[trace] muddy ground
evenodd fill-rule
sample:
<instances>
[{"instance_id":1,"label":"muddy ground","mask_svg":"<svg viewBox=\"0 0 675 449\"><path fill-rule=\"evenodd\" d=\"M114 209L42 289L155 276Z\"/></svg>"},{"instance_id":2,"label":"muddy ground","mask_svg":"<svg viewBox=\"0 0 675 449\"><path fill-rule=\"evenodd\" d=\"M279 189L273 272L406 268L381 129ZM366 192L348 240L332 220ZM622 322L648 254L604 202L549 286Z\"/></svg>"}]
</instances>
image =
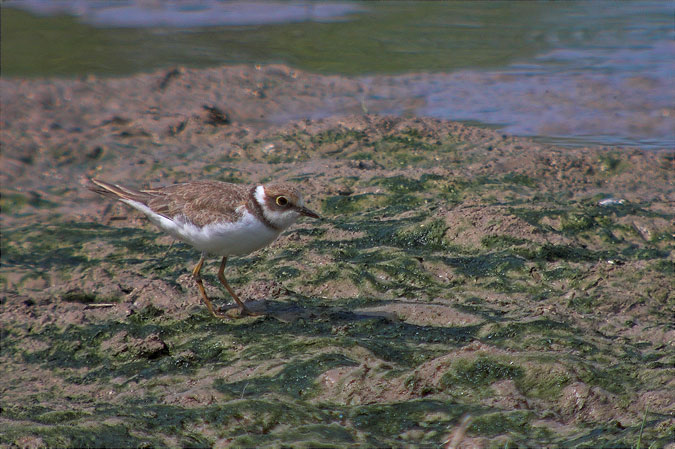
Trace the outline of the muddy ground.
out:
<instances>
[{"instance_id":1,"label":"muddy ground","mask_svg":"<svg viewBox=\"0 0 675 449\"><path fill-rule=\"evenodd\" d=\"M453 122L363 114L380 100L368 97L358 82L346 78L311 75L280 66L258 67L239 66L205 70L173 70L121 79L1 80L2 113L0 181L2 194L0 444L4 447L108 446L241 447L439 447L455 435L460 447L562 446L579 447L672 447L675 428L675 224L675 158L672 150L646 152L628 148L559 148ZM160 233L140 215L82 188L80 179L89 175L135 187L154 186L204 178L246 183L286 180L300 184L323 221L302 220L266 249L231 261L226 274L234 288L268 315L227 321L212 318L201 303L190 273L198 252ZM217 284L215 257L204 271L208 291L220 308L231 307L231 300ZM281 120L328 101L338 116L279 124Z\"/></svg>"}]
</instances>

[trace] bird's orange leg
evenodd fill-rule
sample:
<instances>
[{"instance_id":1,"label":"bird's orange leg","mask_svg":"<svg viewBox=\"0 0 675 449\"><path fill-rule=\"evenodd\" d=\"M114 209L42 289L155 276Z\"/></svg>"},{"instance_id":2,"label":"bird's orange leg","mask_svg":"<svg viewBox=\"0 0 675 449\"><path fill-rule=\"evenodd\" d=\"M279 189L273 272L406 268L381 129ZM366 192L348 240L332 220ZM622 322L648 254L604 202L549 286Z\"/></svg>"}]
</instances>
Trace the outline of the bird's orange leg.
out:
<instances>
[{"instance_id":1,"label":"bird's orange leg","mask_svg":"<svg viewBox=\"0 0 675 449\"><path fill-rule=\"evenodd\" d=\"M224 271L227 261L227 257L223 257L220 266L218 273L218 278L219 280L238 304L241 315L250 315L254 316L259 314L250 310L243 302L229 285L226 280L224 276Z\"/></svg>"},{"instance_id":2,"label":"bird's orange leg","mask_svg":"<svg viewBox=\"0 0 675 449\"><path fill-rule=\"evenodd\" d=\"M227 316L216 312L211 302L208 298L205 291L200 273L201 270L204 263L206 254L202 252L200 259L198 263L195 267L192 272L193 277L195 280L202 297L202 300L208 309L211 314L215 317L220 318L228 318Z\"/></svg>"}]
</instances>

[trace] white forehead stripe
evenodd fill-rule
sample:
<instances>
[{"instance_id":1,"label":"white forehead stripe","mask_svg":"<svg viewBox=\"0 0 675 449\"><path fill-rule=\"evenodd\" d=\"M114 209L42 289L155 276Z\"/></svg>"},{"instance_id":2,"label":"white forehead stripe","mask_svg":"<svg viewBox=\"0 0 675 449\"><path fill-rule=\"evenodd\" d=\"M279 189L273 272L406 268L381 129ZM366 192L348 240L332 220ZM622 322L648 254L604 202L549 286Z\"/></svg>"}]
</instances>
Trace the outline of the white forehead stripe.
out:
<instances>
[{"instance_id":1,"label":"white forehead stripe","mask_svg":"<svg viewBox=\"0 0 675 449\"><path fill-rule=\"evenodd\" d=\"M255 192L254 194L257 201L261 206L265 204L265 201L266 197L264 187L263 185L260 185L256 187Z\"/></svg>"}]
</instances>

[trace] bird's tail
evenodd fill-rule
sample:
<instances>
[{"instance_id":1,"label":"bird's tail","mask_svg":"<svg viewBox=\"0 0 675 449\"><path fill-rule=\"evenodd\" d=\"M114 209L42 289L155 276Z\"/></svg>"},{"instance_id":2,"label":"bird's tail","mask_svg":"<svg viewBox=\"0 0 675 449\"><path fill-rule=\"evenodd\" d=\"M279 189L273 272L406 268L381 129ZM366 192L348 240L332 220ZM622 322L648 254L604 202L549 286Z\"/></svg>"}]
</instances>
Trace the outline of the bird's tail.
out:
<instances>
[{"instance_id":1,"label":"bird's tail","mask_svg":"<svg viewBox=\"0 0 675 449\"><path fill-rule=\"evenodd\" d=\"M89 190L102 195L120 200L129 200L146 204L149 199L153 196L146 192L132 189L115 184L111 184L91 177L85 185Z\"/></svg>"}]
</instances>

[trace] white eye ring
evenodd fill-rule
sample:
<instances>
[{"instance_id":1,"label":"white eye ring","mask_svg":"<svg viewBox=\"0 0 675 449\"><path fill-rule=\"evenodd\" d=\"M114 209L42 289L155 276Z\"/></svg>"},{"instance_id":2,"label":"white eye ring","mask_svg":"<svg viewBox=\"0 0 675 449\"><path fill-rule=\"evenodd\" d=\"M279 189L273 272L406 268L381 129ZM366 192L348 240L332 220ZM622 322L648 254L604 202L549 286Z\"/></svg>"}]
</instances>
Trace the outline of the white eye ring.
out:
<instances>
[{"instance_id":1,"label":"white eye ring","mask_svg":"<svg viewBox=\"0 0 675 449\"><path fill-rule=\"evenodd\" d=\"M287 205L288 204L288 200L286 197L282 196L278 196L275 201L277 205L283 207Z\"/></svg>"}]
</instances>

